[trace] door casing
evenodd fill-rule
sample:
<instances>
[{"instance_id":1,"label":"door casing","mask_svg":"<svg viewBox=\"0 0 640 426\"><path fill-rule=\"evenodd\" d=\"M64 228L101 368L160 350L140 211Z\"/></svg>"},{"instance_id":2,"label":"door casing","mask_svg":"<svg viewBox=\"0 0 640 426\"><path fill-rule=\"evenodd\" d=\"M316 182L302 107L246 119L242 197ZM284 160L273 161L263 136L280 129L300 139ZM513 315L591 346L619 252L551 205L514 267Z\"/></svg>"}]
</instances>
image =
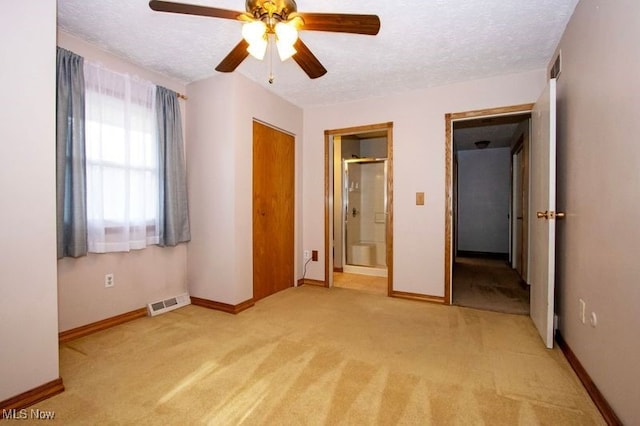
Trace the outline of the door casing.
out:
<instances>
[{"instance_id":1,"label":"door casing","mask_svg":"<svg viewBox=\"0 0 640 426\"><path fill-rule=\"evenodd\" d=\"M324 131L325 145L324 161L325 165L324 182L325 212L324 225L325 233L324 238L325 256L324 275L324 286L329 288L332 284L333 266L333 218L333 205L334 191L332 186L333 176L333 137L338 135L343 136L372 132L386 131L387 147L387 176L386 187L387 197L386 250L387 272L387 291L390 296L394 294L393 287L393 138L392 134L393 126L392 122L329 130Z\"/></svg>"},{"instance_id":2,"label":"door casing","mask_svg":"<svg viewBox=\"0 0 640 426\"><path fill-rule=\"evenodd\" d=\"M528 284L528 240L529 214L528 210L529 206L529 163L530 119L529 121L529 131L524 133L514 147L512 151L512 166L517 163L519 165L518 169L512 168L512 183L515 179L515 175L518 175L521 191L512 193L512 197L518 197L521 216L518 216L515 208L512 208L512 217L510 223L512 230L512 256L520 255L516 258L512 259L512 267L515 262L515 268L524 282ZM512 203L516 202L516 198L512 198Z\"/></svg>"},{"instance_id":3,"label":"door casing","mask_svg":"<svg viewBox=\"0 0 640 426\"><path fill-rule=\"evenodd\" d=\"M534 104L525 104L495 108L445 114L445 239L444 262L444 304L452 304L452 277L454 256L453 247L453 198L454 194L453 183L453 174L454 170L453 159L453 122L458 121L469 120L484 117L490 117L528 113L532 111Z\"/></svg>"}]
</instances>

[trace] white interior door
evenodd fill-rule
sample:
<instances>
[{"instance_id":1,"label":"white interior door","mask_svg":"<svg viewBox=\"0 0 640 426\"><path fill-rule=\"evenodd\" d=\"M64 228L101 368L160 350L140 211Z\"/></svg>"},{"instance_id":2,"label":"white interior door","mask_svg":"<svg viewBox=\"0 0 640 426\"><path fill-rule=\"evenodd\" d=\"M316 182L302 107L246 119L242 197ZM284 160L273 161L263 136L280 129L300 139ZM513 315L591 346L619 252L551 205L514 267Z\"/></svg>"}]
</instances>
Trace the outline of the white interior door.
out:
<instances>
[{"instance_id":1,"label":"white interior door","mask_svg":"<svg viewBox=\"0 0 640 426\"><path fill-rule=\"evenodd\" d=\"M556 175L556 80L552 78L536 104L532 112L531 171L530 227L531 233L530 243L531 253L530 276L531 292L530 315L547 347L553 348L555 265Z\"/></svg>"}]
</instances>

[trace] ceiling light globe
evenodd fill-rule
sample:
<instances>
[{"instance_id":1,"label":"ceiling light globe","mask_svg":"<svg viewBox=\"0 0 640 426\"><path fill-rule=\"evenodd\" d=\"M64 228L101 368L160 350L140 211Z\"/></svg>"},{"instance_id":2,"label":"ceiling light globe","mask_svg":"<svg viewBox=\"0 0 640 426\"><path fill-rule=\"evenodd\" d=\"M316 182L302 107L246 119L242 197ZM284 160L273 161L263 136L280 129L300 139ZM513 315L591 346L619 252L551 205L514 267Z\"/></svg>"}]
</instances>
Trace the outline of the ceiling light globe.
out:
<instances>
[{"instance_id":1,"label":"ceiling light globe","mask_svg":"<svg viewBox=\"0 0 640 426\"><path fill-rule=\"evenodd\" d=\"M251 45L255 43L259 43L264 40L267 27L265 23L261 21L253 21L244 24L242 28L242 35L245 40Z\"/></svg>"},{"instance_id":2,"label":"ceiling light globe","mask_svg":"<svg viewBox=\"0 0 640 426\"><path fill-rule=\"evenodd\" d=\"M279 40L276 43L277 48L279 56L282 62L288 59L296 53L297 53L297 51L292 45L285 43L284 43Z\"/></svg>"},{"instance_id":3,"label":"ceiling light globe","mask_svg":"<svg viewBox=\"0 0 640 426\"><path fill-rule=\"evenodd\" d=\"M275 27L275 31L278 41L291 46L297 41L298 37L298 33L294 25L282 22L278 22Z\"/></svg>"},{"instance_id":4,"label":"ceiling light globe","mask_svg":"<svg viewBox=\"0 0 640 426\"><path fill-rule=\"evenodd\" d=\"M260 39L251 43L247 49L250 55L259 60L263 60L267 49L268 42L264 39Z\"/></svg>"}]
</instances>

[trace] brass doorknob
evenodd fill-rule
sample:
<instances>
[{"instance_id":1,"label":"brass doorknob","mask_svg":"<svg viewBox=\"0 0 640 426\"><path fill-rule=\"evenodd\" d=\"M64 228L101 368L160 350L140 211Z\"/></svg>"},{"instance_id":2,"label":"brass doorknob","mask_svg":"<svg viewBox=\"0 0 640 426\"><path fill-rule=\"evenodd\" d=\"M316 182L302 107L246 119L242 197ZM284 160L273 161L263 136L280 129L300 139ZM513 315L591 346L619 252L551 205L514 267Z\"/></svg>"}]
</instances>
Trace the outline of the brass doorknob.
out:
<instances>
[{"instance_id":1,"label":"brass doorknob","mask_svg":"<svg viewBox=\"0 0 640 426\"><path fill-rule=\"evenodd\" d=\"M565 218L565 213L563 212L559 212L547 211L541 212L539 210L536 214L537 218L552 219L560 219Z\"/></svg>"},{"instance_id":2,"label":"brass doorknob","mask_svg":"<svg viewBox=\"0 0 640 426\"><path fill-rule=\"evenodd\" d=\"M536 215L537 215L537 218L543 218L548 219L549 217L549 212L547 211L542 212L538 211Z\"/></svg>"}]
</instances>

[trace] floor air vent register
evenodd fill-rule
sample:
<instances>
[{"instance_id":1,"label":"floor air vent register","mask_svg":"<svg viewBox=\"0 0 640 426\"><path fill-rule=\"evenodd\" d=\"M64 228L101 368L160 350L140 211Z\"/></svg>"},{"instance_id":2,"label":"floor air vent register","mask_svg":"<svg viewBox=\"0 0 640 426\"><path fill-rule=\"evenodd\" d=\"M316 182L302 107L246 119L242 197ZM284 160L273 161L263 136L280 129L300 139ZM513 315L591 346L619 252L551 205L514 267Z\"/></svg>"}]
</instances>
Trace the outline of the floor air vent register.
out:
<instances>
[{"instance_id":1,"label":"floor air vent register","mask_svg":"<svg viewBox=\"0 0 640 426\"><path fill-rule=\"evenodd\" d=\"M154 316L165 313L190 304L190 298L187 292L173 297L159 301L150 303L147 305L148 315L150 316Z\"/></svg>"}]
</instances>

